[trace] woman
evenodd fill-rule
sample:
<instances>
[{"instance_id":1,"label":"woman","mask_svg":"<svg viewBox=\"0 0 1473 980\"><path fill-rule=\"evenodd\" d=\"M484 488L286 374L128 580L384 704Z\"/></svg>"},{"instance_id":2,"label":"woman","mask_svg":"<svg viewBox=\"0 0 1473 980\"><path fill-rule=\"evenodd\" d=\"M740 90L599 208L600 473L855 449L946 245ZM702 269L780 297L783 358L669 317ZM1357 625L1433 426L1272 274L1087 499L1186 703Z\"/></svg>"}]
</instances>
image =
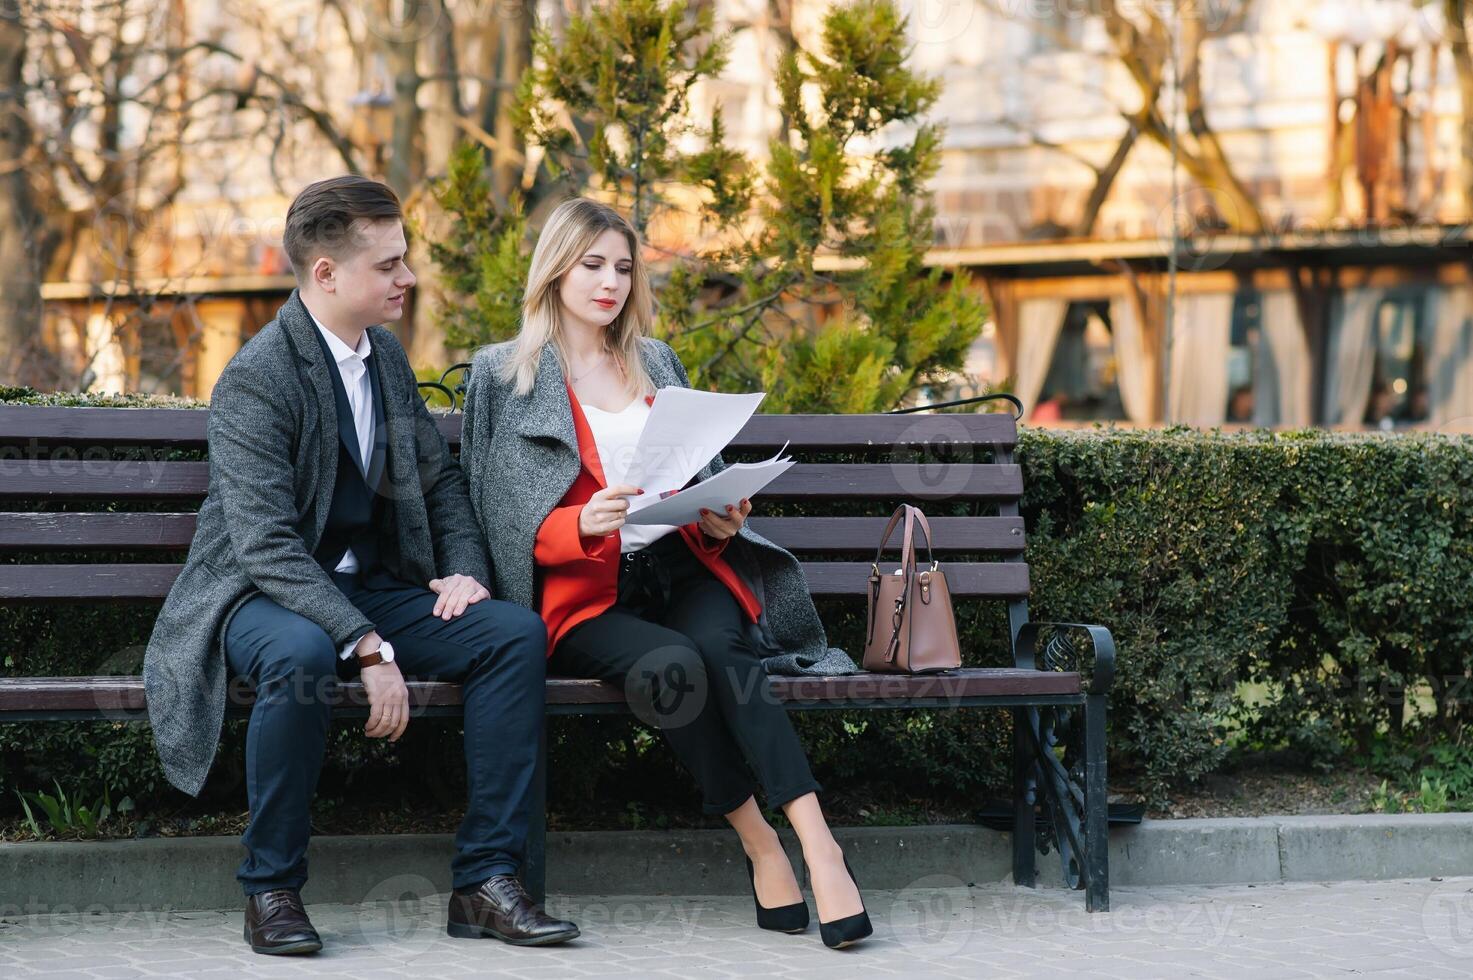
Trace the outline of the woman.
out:
<instances>
[{"instance_id":1,"label":"woman","mask_svg":"<svg viewBox=\"0 0 1473 980\"><path fill-rule=\"evenodd\" d=\"M518 338L477 352L466 397L461 459L470 480L473 505L492 552L497 595L537 608L549 627L549 673L607 680L623 686L637 715L660 728L701 787L705 812L722 814L737 832L748 860L759 926L791 932L803 932L810 918L792 866L752 795L754 784L743 760L756 771L770 806L781 806L802 844L825 944L837 948L862 939L872 931L860 894L824 818L804 753L783 707L770 696L760 647L810 663L829 651L794 557L744 527L751 504L743 499L683 527L626 524L629 502L640 490L609 478L625 471L659 387L690 384L672 348L648 337L654 304L635 233L616 211L587 199L572 199L551 213L533 254ZM723 467L718 456L698 479Z\"/></svg>"}]
</instances>

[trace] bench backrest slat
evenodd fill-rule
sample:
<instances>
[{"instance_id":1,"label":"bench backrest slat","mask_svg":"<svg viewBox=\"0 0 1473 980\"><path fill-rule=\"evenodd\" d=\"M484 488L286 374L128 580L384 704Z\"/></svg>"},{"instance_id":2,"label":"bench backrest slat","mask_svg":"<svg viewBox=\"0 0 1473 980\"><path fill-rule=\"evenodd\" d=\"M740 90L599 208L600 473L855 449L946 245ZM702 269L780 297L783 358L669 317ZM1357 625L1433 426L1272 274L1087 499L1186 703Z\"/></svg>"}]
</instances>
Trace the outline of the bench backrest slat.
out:
<instances>
[{"instance_id":1,"label":"bench backrest slat","mask_svg":"<svg viewBox=\"0 0 1473 980\"><path fill-rule=\"evenodd\" d=\"M83 551L106 550L169 551L187 549L197 525L195 513L154 513L0 512L0 551ZM887 518L880 517L751 517L748 523L754 531L796 553L866 552L877 546ZM937 554L980 552L1022 553L1026 541L1021 517L933 517L928 519L936 538L934 549ZM892 548L898 547L898 535L892 535Z\"/></svg>"},{"instance_id":2,"label":"bench backrest slat","mask_svg":"<svg viewBox=\"0 0 1473 980\"><path fill-rule=\"evenodd\" d=\"M755 415L731 442L733 450L775 449L789 442L793 449L838 451L902 445L913 446L952 442L967 445L1011 446L1016 443L1016 424L1010 415L994 413L989 414L825 415ZM206 447L207 412L196 409L148 409L23 406L0 406L0 445L148 445L181 450L202 450ZM458 449L462 417L460 413L436 413L436 422L449 442Z\"/></svg>"},{"instance_id":3,"label":"bench backrest slat","mask_svg":"<svg viewBox=\"0 0 1473 980\"><path fill-rule=\"evenodd\" d=\"M48 564L0 565L0 598L35 602L89 600L154 600L164 598L183 566L170 563L102 563L96 564ZM1000 562L952 562L943 566L952 596L1008 598L1027 595L1029 582L1027 564ZM800 562L810 590L816 596L859 596L865 593L870 564L866 562ZM896 562L881 562L881 572L888 574L896 568Z\"/></svg>"},{"instance_id":4,"label":"bench backrest slat","mask_svg":"<svg viewBox=\"0 0 1473 980\"><path fill-rule=\"evenodd\" d=\"M197 521L195 513L115 513L25 512L21 513L0 513L0 551L91 551L95 550L170 551L187 549L193 537Z\"/></svg>"},{"instance_id":5,"label":"bench backrest slat","mask_svg":"<svg viewBox=\"0 0 1473 980\"><path fill-rule=\"evenodd\" d=\"M1016 465L982 464L950 468L938 479L934 465L919 463L797 463L762 490L768 500L817 499L922 499L983 500L1018 497L1022 490L1021 472ZM84 500L89 499L118 499L195 500L203 498L208 490L209 466L208 462L85 460L0 460L0 499Z\"/></svg>"}]
</instances>

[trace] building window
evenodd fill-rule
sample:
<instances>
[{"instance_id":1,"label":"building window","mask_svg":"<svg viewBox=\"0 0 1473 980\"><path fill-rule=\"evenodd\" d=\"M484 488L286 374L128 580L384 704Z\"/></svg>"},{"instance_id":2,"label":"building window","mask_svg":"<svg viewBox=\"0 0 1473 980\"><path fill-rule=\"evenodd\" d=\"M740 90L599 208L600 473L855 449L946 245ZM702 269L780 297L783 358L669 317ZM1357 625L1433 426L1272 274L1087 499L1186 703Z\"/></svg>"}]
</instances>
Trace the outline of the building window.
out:
<instances>
[{"instance_id":1,"label":"building window","mask_svg":"<svg viewBox=\"0 0 1473 980\"><path fill-rule=\"evenodd\" d=\"M1226 367L1228 374L1228 400L1225 417L1227 423L1250 424L1255 423L1255 380L1258 374L1255 362L1261 351L1260 341L1262 328L1262 298L1256 290L1241 290L1234 296L1230 332L1228 359Z\"/></svg>"},{"instance_id":2,"label":"building window","mask_svg":"<svg viewBox=\"0 0 1473 980\"><path fill-rule=\"evenodd\" d=\"M1116 356L1111 333L1108 324L1108 301L1070 303L1040 397L1040 403L1032 415L1033 421L1076 420L1080 421L1119 420L1125 417L1118 388Z\"/></svg>"},{"instance_id":3,"label":"building window","mask_svg":"<svg viewBox=\"0 0 1473 980\"><path fill-rule=\"evenodd\" d=\"M1417 291L1389 294L1377 307L1374 325L1375 364L1371 392L1364 421L1367 426L1391 428L1427 421L1429 413L1427 378L1427 341L1426 292Z\"/></svg>"}]
</instances>

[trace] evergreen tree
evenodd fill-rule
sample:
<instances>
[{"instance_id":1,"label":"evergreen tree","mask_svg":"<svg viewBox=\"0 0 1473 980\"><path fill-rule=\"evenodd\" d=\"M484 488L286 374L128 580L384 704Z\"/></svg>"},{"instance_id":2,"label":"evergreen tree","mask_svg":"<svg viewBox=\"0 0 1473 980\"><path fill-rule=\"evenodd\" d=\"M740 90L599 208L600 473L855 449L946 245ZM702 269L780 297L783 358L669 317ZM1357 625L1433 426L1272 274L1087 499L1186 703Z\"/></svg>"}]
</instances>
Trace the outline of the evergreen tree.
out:
<instances>
[{"instance_id":1,"label":"evergreen tree","mask_svg":"<svg viewBox=\"0 0 1473 980\"><path fill-rule=\"evenodd\" d=\"M771 139L765 172L756 174L742 155L725 146L719 110L706 127L691 120L690 88L724 68L729 42L712 36L709 7L690 14L682 0L619 0L570 22L561 43L539 33L535 66L523 78L516 112L530 143L542 147L546 167L578 193L590 193L619 205L643 234L662 208L695 203L713 246L657 263L658 332L679 351L698 387L768 391L768 411L865 412L892 409L925 386L939 386L960 366L984 316L964 277L923 265L933 238L934 213L924 187L939 165L941 128L921 121L938 97L939 85L906 69L906 22L891 0L852 0L829 10L818 51L787 53L777 75L786 130ZM498 216L475 162L477 151L465 150L435 194L454 221L452 234L436 251L452 292L465 298L443 314L451 344L468 346L514 334L529 245L520 211ZM683 152L692 141L705 149Z\"/></svg>"},{"instance_id":2,"label":"evergreen tree","mask_svg":"<svg viewBox=\"0 0 1473 980\"><path fill-rule=\"evenodd\" d=\"M442 288L448 300L434 315L436 325L444 331L448 347L467 349L516 335L519 326L521 302L530 267L530 250L527 246L527 225L520 196L513 192L505 209L496 208L488 173L489 159L481 146L464 142L453 150L445 177L431 183L430 192L442 211L453 219L449 233L443 241L429 238L430 256L438 268Z\"/></svg>"},{"instance_id":3,"label":"evergreen tree","mask_svg":"<svg viewBox=\"0 0 1473 980\"><path fill-rule=\"evenodd\" d=\"M819 52L792 51L783 59L778 76L782 110L790 129L772 140L760 207L762 228L755 238L705 256L706 263L740 271L742 286L728 303L704 309L694 301L699 269L675 277L662 299L662 327L691 368L694 383L737 389L761 386L771 393L763 406L775 411L865 412L891 409L921 385L938 384L960 367L984 316L961 275L944 284L941 268L925 269L922 259L933 238L934 213L923 187L939 166L941 128L919 121L939 96L939 85L906 69L906 22L891 0L856 0L833 7L825 18ZM856 151L857 143L879 144L890 130L914 124L913 136L867 155ZM823 251L841 258L839 269L816 270L815 259ZM838 315L820 322L819 309L836 305Z\"/></svg>"},{"instance_id":4,"label":"evergreen tree","mask_svg":"<svg viewBox=\"0 0 1473 980\"><path fill-rule=\"evenodd\" d=\"M692 14L684 0L618 0L571 19L560 42L545 30L536 33L534 66L522 78L514 115L530 143L541 146L551 175L565 179L575 194L585 187L611 198L643 236L660 207L669 206L664 192L679 186L704 187L710 192L702 202L703 215L723 224L746 211L752 190L741 154L726 148L719 110L708 128L695 123L690 112L691 89L703 80L716 77L727 63L731 39L712 35L713 7L704 4ZM689 141L707 146L700 152L683 152L677 147Z\"/></svg>"}]
</instances>

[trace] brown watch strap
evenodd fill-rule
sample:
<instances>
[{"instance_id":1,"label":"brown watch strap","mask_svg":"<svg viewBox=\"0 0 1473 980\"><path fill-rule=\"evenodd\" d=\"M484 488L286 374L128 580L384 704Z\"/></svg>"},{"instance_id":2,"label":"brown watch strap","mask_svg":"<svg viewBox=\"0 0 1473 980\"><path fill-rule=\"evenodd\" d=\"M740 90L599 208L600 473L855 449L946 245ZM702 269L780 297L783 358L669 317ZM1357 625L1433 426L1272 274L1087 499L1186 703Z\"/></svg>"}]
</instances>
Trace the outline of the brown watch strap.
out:
<instances>
[{"instance_id":1,"label":"brown watch strap","mask_svg":"<svg viewBox=\"0 0 1473 980\"><path fill-rule=\"evenodd\" d=\"M381 652L378 649L370 653L357 655L358 665L362 668L377 665L384 662Z\"/></svg>"}]
</instances>

